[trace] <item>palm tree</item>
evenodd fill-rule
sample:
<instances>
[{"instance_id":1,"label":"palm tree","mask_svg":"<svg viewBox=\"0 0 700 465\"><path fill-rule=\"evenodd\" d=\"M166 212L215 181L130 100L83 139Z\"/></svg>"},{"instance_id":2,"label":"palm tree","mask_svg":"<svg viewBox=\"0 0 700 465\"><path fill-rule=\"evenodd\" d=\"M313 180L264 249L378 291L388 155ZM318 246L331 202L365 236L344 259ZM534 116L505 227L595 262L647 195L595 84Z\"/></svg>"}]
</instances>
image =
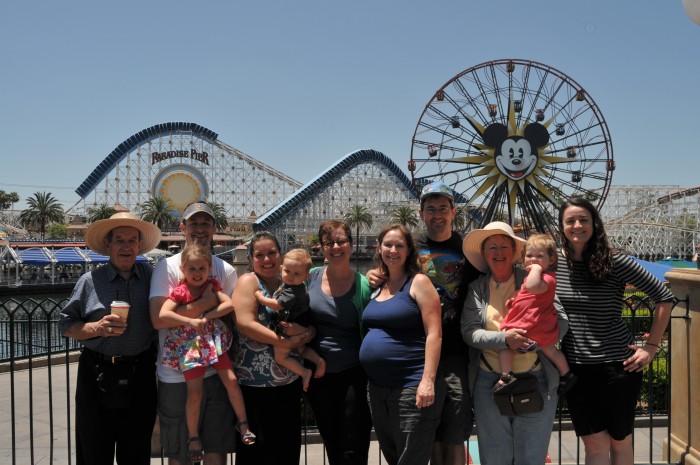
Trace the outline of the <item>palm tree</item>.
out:
<instances>
[{"instance_id":1,"label":"palm tree","mask_svg":"<svg viewBox=\"0 0 700 465\"><path fill-rule=\"evenodd\" d=\"M46 226L51 223L63 222L64 216L63 206L53 197L51 193L41 192L35 192L32 197L27 199L28 208L22 211L19 218L20 223L25 227L39 227L42 241L45 238Z\"/></svg>"},{"instance_id":2,"label":"palm tree","mask_svg":"<svg viewBox=\"0 0 700 465\"><path fill-rule=\"evenodd\" d=\"M140 205L140 213L141 219L155 224L162 230L164 226L173 224L177 221L177 217L173 213L171 203L169 199L162 196L157 196L148 200Z\"/></svg>"},{"instance_id":3,"label":"palm tree","mask_svg":"<svg viewBox=\"0 0 700 465\"><path fill-rule=\"evenodd\" d=\"M226 211L223 205L218 203L212 202L206 202L212 210L214 214L215 224L215 228L218 230L225 230L228 226L228 220L227 216Z\"/></svg>"},{"instance_id":4,"label":"palm tree","mask_svg":"<svg viewBox=\"0 0 700 465\"><path fill-rule=\"evenodd\" d=\"M87 209L88 218L88 222L92 223L99 220L108 219L117 212L114 208L109 206L105 203L103 203Z\"/></svg>"},{"instance_id":5,"label":"palm tree","mask_svg":"<svg viewBox=\"0 0 700 465\"><path fill-rule=\"evenodd\" d=\"M463 232L466 226L467 220L467 212L463 209L457 209L457 211L452 224L454 230L461 232Z\"/></svg>"},{"instance_id":6,"label":"palm tree","mask_svg":"<svg viewBox=\"0 0 700 465\"><path fill-rule=\"evenodd\" d=\"M8 193L3 190L0 190L0 210L5 210L11 207L13 207L15 203L19 201L19 197L17 192L12 192Z\"/></svg>"},{"instance_id":7,"label":"palm tree","mask_svg":"<svg viewBox=\"0 0 700 465\"><path fill-rule=\"evenodd\" d=\"M405 205L397 207L391 214L391 221L394 223L398 223L408 228L413 228L417 226L419 222L419 220L414 208Z\"/></svg>"},{"instance_id":8,"label":"palm tree","mask_svg":"<svg viewBox=\"0 0 700 465\"><path fill-rule=\"evenodd\" d=\"M356 226L356 252L359 252L359 232L361 227L365 226L370 229L373 223L373 219L371 214L366 207L359 205L353 205L349 212L345 214L344 219L350 227Z\"/></svg>"}]
</instances>

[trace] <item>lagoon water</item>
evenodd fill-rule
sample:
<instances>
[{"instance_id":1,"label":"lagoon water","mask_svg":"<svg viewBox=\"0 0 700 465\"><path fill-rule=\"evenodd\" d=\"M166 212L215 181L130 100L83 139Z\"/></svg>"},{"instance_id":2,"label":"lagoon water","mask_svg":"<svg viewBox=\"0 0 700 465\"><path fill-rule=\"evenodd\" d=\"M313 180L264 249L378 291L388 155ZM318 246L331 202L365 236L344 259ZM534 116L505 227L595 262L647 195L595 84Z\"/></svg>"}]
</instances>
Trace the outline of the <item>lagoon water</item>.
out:
<instances>
[{"instance_id":1,"label":"lagoon water","mask_svg":"<svg viewBox=\"0 0 700 465\"><path fill-rule=\"evenodd\" d=\"M23 282L21 286L8 286L15 283L14 278L9 281L5 278L0 285L0 361L6 361L10 358L22 358L28 356L30 352L35 355L43 355L50 349L53 353L65 350L66 340L59 334L56 323L57 314L70 296L74 283L78 279L73 279L71 283L60 282L53 284L48 280ZM371 260L365 259L352 260L351 267L364 275L373 266ZM10 330L11 326L15 343L13 355L10 350ZM80 345L75 341L67 342L74 348ZM323 265L322 260L316 260L314 266Z\"/></svg>"}]
</instances>

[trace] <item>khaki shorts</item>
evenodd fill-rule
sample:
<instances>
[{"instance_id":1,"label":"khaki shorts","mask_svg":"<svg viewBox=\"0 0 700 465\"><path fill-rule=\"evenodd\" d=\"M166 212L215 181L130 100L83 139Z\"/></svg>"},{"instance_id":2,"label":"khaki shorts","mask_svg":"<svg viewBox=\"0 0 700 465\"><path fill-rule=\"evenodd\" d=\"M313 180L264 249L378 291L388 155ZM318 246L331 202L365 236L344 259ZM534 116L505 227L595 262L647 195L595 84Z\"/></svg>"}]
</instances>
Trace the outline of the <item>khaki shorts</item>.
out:
<instances>
[{"instance_id":1,"label":"khaki shorts","mask_svg":"<svg viewBox=\"0 0 700 465\"><path fill-rule=\"evenodd\" d=\"M234 452L236 436L235 427L235 416L231 407L226 390L218 376L214 375L204 379L198 436L202 439L202 448L208 453L218 453L225 454ZM188 435L185 413L187 394L186 383L165 383L158 381L158 413L160 421L161 443L164 455L169 458L176 458L184 463L188 463L188 447L187 443Z\"/></svg>"},{"instance_id":2,"label":"khaki shorts","mask_svg":"<svg viewBox=\"0 0 700 465\"><path fill-rule=\"evenodd\" d=\"M442 361L440 366L446 385L447 391L439 425L435 437L435 442L440 442L446 444L461 444L470 437L473 425L473 413L471 400L468 389L468 379L467 374L468 358L465 354L449 356Z\"/></svg>"}]
</instances>

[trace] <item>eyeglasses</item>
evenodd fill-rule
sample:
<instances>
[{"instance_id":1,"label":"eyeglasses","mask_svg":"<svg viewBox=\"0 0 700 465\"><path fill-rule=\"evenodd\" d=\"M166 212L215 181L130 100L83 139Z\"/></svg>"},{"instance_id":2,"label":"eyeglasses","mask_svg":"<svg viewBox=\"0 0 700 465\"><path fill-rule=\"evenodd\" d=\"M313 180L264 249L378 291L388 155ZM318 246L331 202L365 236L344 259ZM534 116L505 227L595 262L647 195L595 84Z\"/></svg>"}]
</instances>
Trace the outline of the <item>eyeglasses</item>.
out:
<instances>
[{"instance_id":1,"label":"eyeglasses","mask_svg":"<svg viewBox=\"0 0 700 465\"><path fill-rule=\"evenodd\" d=\"M428 208L424 210L424 214L426 214L432 216L440 215L443 216L447 215L451 210L445 207L440 207L442 208Z\"/></svg>"},{"instance_id":2,"label":"eyeglasses","mask_svg":"<svg viewBox=\"0 0 700 465\"><path fill-rule=\"evenodd\" d=\"M339 240L323 242L322 244L324 248L332 248L336 243L338 247L341 247L349 243L349 240L345 239L341 239L343 240Z\"/></svg>"}]
</instances>

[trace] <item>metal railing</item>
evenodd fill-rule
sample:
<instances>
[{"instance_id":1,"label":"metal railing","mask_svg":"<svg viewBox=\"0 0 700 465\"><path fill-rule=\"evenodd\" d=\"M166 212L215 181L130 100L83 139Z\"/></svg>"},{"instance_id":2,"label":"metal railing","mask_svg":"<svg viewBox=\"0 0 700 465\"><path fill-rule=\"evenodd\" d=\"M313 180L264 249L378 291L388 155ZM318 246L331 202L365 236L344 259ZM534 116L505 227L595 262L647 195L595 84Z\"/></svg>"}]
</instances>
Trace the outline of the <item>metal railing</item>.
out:
<instances>
[{"instance_id":1,"label":"metal railing","mask_svg":"<svg viewBox=\"0 0 700 465\"><path fill-rule=\"evenodd\" d=\"M0 455L13 458L11 463L35 463L38 454L49 457L51 463L64 463L71 464L73 460L71 419L77 355L80 345L77 341L63 337L58 330L58 315L67 301L27 299L23 301L12 299L0 304L0 400L0 434L12 432L11 449L0 446ZM665 441L670 448L670 372L670 338L665 338L653 362L645 372L641 397L637 409L637 426L635 430L635 441L648 441L648 458L641 459L642 463L670 463L661 457L670 457L669 449L664 452L659 442ZM573 437L565 404L562 400L555 422L550 450L555 450L553 463L583 463L583 452L581 443ZM629 293L623 313L637 342L642 343L651 322L653 304L643 295ZM318 441L312 413L304 408L303 463L309 463L308 447ZM325 455L321 453L322 459L313 463L326 463ZM370 463L381 463L381 455L377 460Z\"/></svg>"}]
</instances>

